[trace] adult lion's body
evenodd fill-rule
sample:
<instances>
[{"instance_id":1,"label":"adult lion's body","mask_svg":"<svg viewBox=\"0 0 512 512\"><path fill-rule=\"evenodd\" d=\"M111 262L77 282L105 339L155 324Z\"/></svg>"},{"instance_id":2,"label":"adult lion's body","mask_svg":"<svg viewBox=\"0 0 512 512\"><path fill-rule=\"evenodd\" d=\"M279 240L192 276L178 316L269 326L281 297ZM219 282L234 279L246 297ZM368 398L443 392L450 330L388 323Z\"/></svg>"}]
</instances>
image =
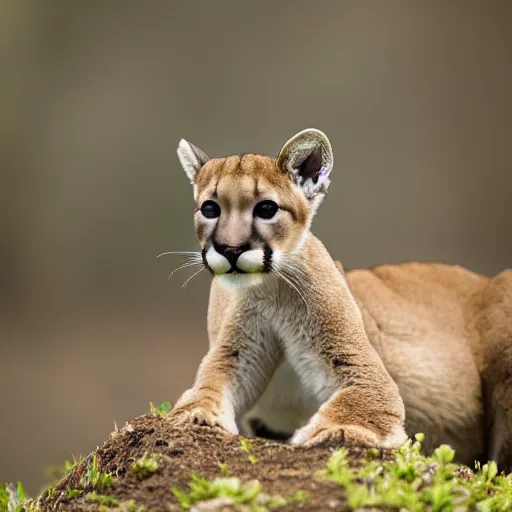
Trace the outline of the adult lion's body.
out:
<instances>
[{"instance_id":1,"label":"adult lion's body","mask_svg":"<svg viewBox=\"0 0 512 512\"><path fill-rule=\"evenodd\" d=\"M361 311L366 331L370 341L379 354L391 376L398 385L406 410L406 429L408 433L422 432L426 434L426 448L430 449L441 443L449 443L456 449L459 459L469 463L484 451L484 411L483 396L480 376L484 366L483 339L478 327L480 297L490 280L459 267L436 264L409 263L401 265L381 266L366 270L354 270L347 274L348 282Z\"/></svg>"}]
</instances>

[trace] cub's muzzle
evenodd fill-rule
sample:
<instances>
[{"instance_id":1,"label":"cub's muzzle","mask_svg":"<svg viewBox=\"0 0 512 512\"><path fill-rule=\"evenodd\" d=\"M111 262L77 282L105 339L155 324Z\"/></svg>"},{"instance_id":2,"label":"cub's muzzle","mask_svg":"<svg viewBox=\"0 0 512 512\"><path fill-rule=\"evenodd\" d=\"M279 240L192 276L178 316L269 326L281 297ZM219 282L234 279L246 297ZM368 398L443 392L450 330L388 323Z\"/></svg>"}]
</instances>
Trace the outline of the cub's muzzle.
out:
<instances>
[{"instance_id":1,"label":"cub's muzzle","mask_svg":"<svg viewBox=\"0 0 512 512\"><path fill-rule=\"evenodd\" d=\"M233 273L261 273L269 271L269 260L272 252L269 247L254 249L248 244L237 246L230 246L219 244L215 242L207 251L203 250L203 261L205 265L213 274L217 275Z\"/></svg>"}]
</instances>

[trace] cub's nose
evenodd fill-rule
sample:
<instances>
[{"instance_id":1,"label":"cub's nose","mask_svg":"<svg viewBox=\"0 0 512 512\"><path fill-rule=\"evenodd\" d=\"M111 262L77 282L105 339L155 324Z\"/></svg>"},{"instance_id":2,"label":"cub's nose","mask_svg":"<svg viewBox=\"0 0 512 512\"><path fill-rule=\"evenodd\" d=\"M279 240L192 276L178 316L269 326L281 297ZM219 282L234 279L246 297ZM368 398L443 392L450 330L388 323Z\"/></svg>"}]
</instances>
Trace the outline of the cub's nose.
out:
<instances>
[{"instance_id":1,"label":"cub's nose","mask_svg":"<svg viewBox=\"0 0 512 512\"><path fill-rule=\"evenodd\" d=\"M221 244L214 242L214 247L217 252L226 258L233 267L234 267L239 256L244 252L250 249L250 245L246 244L238 246L232 246Z\"/></svg>"}]
</instances>

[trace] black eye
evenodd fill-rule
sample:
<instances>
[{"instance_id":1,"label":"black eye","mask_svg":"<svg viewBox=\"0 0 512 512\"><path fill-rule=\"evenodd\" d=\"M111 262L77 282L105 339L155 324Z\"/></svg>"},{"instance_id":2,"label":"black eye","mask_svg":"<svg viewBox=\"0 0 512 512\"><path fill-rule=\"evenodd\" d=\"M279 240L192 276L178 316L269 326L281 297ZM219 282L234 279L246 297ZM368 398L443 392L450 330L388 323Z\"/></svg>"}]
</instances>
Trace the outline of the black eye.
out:
<instances>
[{"instance_id":1,"label":"black eye","mask_svg":"<svg viewBox=\"0 0 512 512\"><path fill-rule=\"evenodd\" d=\"M279 206L273 201L269 200L265 200L257 204L254 209L254 215L260 218L265 219L270 219L275 216L279 208Z\"/></svg>"},{"instance_id":2,"label":"black eye","mask_svg":"<svg viewBox=\"0 0 512 512\"><path fill-rule=\"evenodd\" d=\"M204 217L211 219L219 217L221 212L220 206L215 202L211 200L207 200L202 204L201 208L201 212Z\"/></svg>"}]
</instances>

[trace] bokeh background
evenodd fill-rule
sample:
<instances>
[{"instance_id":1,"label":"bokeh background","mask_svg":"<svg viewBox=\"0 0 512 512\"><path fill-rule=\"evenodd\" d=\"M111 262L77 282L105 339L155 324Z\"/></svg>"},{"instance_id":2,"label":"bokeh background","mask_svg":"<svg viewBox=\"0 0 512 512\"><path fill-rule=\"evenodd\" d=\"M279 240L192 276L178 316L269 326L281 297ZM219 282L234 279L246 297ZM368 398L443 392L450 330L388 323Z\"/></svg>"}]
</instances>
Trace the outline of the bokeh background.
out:
<instances>
[{"instance_id":1,"label":"bokeh background","mask_svg":"<svg viewBox=\"0 0 512 512\"><path fill-rule=\"evenodd\" d=\"M88 452L103 442L114 427L148 410L148 402L172 401L191 383L198 364L207 347L205 319L209 278L204 272L183 290L180 283L193 272L182 271L167 282L167 276L182 260L171 256L155 259L162 251L195 249L191 191L174 152L180 138L186 137L214 157L246 151L275 155L288 138L305 127L318 127L329 135L337 159L330 193L315 222L314 231L348 268L410 260L433 260L461 264L490 275L512 265L512 65L512 3L503 1L257 1L48 2L5 1L0 4L0 305L0 480L22 480L33 494L44 483L44 467Z\"/></svg>"}]
</instances>

